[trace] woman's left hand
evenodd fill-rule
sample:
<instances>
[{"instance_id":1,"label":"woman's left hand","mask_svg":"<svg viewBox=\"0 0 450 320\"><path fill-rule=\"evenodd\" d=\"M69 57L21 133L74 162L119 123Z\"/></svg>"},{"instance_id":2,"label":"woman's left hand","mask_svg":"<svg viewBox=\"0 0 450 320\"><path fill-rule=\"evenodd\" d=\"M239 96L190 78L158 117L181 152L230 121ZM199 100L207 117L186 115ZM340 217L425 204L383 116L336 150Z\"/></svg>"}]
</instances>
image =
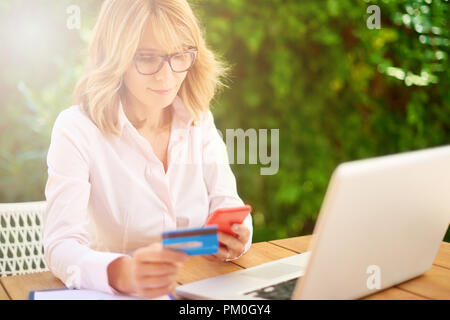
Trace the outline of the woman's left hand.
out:
<instances>
[{"instance_id":1,"label":"woman's left hand","mask_svg":"<svg viewBox=\"0 0 450 320\"><path fill-rule=\"evenodd\" d=\"M249 240L250 234L250 230L243 224L234 224L232 227L233 232L235 232L235 235L233 235L219 231L218 232L218 240L220 245L218 253L213 255L205 256L207 259L212 260L218 259L222 261L232 260L237 258L243 254L246 245Z\"/></svg>"}]
</instances>

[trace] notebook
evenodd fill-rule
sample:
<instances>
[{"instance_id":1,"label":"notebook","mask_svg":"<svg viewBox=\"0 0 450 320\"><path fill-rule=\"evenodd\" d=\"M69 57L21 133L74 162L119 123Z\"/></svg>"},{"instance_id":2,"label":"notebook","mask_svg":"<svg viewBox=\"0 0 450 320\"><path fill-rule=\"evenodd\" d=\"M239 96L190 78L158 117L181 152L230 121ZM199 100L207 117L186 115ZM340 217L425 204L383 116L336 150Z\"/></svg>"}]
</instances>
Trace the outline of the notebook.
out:
<instances>
[{"instance_id":1,"label":"notebook","mask_svg":"<svg viewBox=\"0 0 450 320\"><path fill-rule=\"evenodd\" d=\"M130 295L115 294L115 295L110 294L103 292L93 290L81 289L73 289L63 288L61 289L52 289L48 290L30 291L28 299L31 300L150 300ZM174 300L175 298L171 295L164 295L151 300Z\"/></svg>"}]
</instances>

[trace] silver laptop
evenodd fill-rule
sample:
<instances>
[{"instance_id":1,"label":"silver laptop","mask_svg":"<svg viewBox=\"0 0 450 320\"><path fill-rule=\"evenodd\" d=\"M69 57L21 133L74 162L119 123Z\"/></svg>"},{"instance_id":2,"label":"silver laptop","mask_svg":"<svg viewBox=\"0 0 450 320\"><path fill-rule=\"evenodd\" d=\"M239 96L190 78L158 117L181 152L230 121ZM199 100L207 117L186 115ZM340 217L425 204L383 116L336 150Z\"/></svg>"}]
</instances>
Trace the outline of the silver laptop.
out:
<instances>
[{"instance_id":1,"label":"silver laptop","mask_svg":"<svg viewBox=\"0 0 450 320\"><path fill-rule=\"evenodd\" d=\"M450 222L450 146L440 147L344 163L338 166L332 175L307 252L242 270L180 286L176 290L177 295L190 299L355 299L369 295L423 274L430 269Z\"/></svg>"}]
</instances>

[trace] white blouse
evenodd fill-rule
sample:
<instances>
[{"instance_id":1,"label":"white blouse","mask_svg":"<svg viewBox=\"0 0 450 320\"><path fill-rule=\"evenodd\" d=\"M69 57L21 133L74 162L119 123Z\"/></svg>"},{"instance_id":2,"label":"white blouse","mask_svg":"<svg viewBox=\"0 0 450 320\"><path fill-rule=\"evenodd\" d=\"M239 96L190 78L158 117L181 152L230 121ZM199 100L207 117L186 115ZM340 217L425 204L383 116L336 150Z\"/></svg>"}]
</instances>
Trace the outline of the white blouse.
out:
<instances>
[{"instance_id":1,"label":"white blouse","mask_svg":"<svg viewBox=\"0 0 450 320\"><path fill-rule=\"evenodd\" d=\"M120 135L106 139L79 106L72 106L61 112L54 123L47 158L48 178L45 190L47 209L43 218L43 235L44 257L47 265L54 275L63 281L66 286L97 290L112 293L118 293L108 284L107 265L120 256L132 254L134 250L149 244L150 239L169 229L202 227L211 213L218 208L240 206L244 204L237 192L235 177L229 165L225 143L217 131L211 110L204 114L197 124L185 108L181 99L177 96L172 104L174 111L168 148L168 169L166 174L162 162L156 157L150 144L129 121L120 103L118 116ZM251 235L244 252L250 248L253 234L251 215L243 222L251 230Z\"/></svg>"}]
</instances>

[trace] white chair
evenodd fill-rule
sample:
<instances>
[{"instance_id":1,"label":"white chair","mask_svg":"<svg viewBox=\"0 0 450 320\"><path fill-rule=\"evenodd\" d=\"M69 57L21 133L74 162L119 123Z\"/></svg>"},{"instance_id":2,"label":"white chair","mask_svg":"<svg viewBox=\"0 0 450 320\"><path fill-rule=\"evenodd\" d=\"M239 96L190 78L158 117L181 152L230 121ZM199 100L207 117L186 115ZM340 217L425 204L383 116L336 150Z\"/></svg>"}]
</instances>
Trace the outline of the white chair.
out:
<instances>
[{"instance_id":1,"label":"white chair","mask_svg":"<svg viewBox=\"0 0 450 320\"><path fill-rule=\"evenodd\" d=\"M34 202L14 203L0 203L0 277L48 271L43 257L42 232L42 214L46 208L46 201L38 201Z\"/></svg>"}]
</instances>

